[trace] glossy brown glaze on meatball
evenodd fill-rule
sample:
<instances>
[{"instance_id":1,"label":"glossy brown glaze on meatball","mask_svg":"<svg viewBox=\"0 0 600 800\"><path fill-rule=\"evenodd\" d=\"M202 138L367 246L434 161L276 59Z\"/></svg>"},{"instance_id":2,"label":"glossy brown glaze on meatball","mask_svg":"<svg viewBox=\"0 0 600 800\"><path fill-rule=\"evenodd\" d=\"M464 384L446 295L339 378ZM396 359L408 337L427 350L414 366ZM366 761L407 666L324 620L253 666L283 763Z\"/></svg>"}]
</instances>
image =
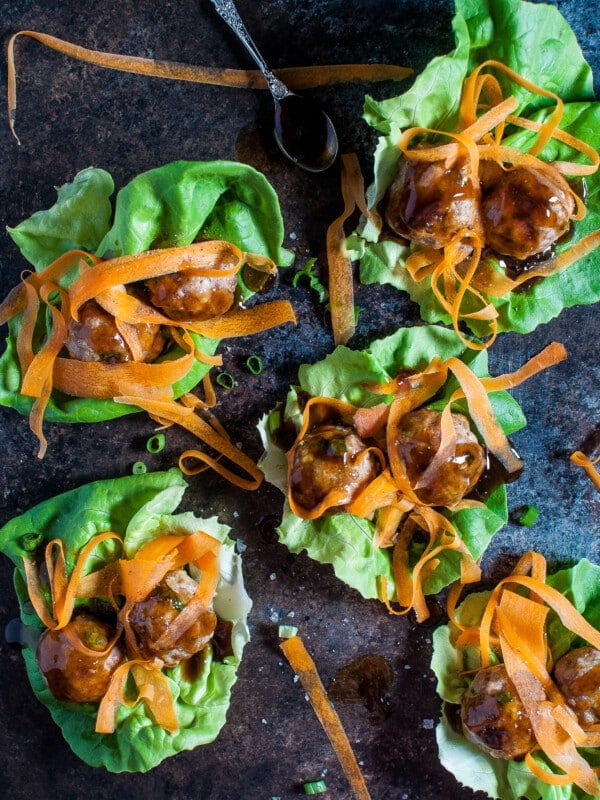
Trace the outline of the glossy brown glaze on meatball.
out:
<instances>
[{"instance_id":1,"label":"glossy brown glaze on meatball","mask_svg":"<svg viewBox=\"0 0 600 800\"><path fill-rule=\"evenodd\" d=\"M472 490L483 473L486 463L485 450L477 441L469 426L467 418L460 414L452 414L457 437L455 449L428 480L425 485L416 488L420 478L431 462L439 448L441 439L441 412L425 409L419 409L405 415L401 421L396 442L400 455L406 467L408 477L420 501L431 506L452 506L456 504Z\"/></svg>"},{"instance_id":2,"label":"glossy brown glaze on meatball","mask_svg":"<svg viewBox=\"0 0 600 800\"><path fill-rule=\"evenodd\" d=\"M101 653L106 650L115 635L115 627L86 612L76 616L61 630L45 630L38 643L36 654L38 664L50 690L56 699L65 702L98 702L107 691L113 673L124 660L126 653L118 641L106 654L95 656L81 651L77 646L78 641L87 649Z\"/></svg>"},{"instance_id":3,"label":"glossy brown glaze on meatball","mask_svg":"<svg viewBox=\"0 0 600 800\"><path fill-rule=\"evenodd\" d=\"M556 662L554 674L555 680L570 707L574 710L583 727L600 723L600 650L589 646L585 646L571 651Z\"/></svg>"},{"instance_id":4,"label":"glossy brown glaze on meatball","mask_svg":"<svg viewBox=\"0 0 600 800\"><path fill-rule=\"evenodd\" d=\"M204 270L189 269L147 280L146 285L150 294L150 302L162 310L165 315L174 320L204 321L220 316L225 313L233 306L237 287L237 274L226 274L222 276L207 276ZM233 265L225 261L217 269L228 269Z\"/></svg>"},{"instance_id":5,"label":"glossy brown glaze on meatball","mask_svg":"<svg viewBox=\"0 0 600 800\"><path fill-rule=\"evenodd\" d=\"M140 653L145 657L150 659L157 657L163 660L166 666L171 667L201 651L210 640L214 632L217 622L214 612L207 610L195 621L186 630L176 641L168 646L161 646L159 639L169 631L169 627L194 594L197 584L184 570L176 570L167 574L157 587L146 599L135 604L129 615L129 623L135 636Z\"/></svg>"},{"instance_id":6,"label":"glossy brown glaze on meatball","mask_svg":"<svg viewBox=\"0 0 600 800\"><path fill-rule=\"evenodd\" d=\"M295 447L290 475L290 489L297 504L307 509L314 509L332 489L344 488L344 504L348 504L359 491L377 476L379 469L379 461L373 453L367 451L367 446L352 427L343 425L323 425L305 436Z\"/></svg>"},{"instance_id":7,"label":"glossy brown glaze on meatball","mask_svg":"<svg viewBox=\"0 0 600 800\"><path fill-rule=\"evenodd\" d=\"M93 362L123 363L133 360L132 352L118 329L113 316L102 308L96 301L90 300L83 305L79 312L79 321L70 320L65 345L71 358L82 361ZM142 351L142 361L153 362L162 351L166 342L159 325L143 323L135 326Z\"/></svg>"},{"instance_id":8,"label":"glossy brown glaze on meatball","mask_svg":"<svg viewBox=\"0 0 600 800\"><path fill-rule=\"evenodd\" d=\"M509 256L519 260L524 260L547 250L569 230L575 205L573 197L566 182L559 173L553 174L540 170L521 167L502 169L496 165L482 173L483 181L482 216L486 245L498 254Z\"/></svg>"},{"instance_id":9,"label":"glossy brown glaze on meatball","mask_svg":"<svg viewBox=\"0 0 600 800\"><path fill-rule=\"evenodd\" d=\"M528 717L518 696L516 690L503 665L496 665L479 671L470 685L463 695L461 706L461 720L464 734L467 739L492 756L501 759L514 759L524 756L535 744L535 740Z\"/></svg>"},{"instance_id":10,"label":"glossy brown glaze on meatball","mask_svg":"<svg viewBox=\"0 0 600 800\"><path fill-rule=\"evenodd\" d=\"M463 157L448 165L444 160L429 162L400 158L397 176L389 190L386 218L387 223L396 233L424 246L440 249L448 244L463 230L480 230L479 185L473 177L468 160Z\"/></svg>"}]
</instances>

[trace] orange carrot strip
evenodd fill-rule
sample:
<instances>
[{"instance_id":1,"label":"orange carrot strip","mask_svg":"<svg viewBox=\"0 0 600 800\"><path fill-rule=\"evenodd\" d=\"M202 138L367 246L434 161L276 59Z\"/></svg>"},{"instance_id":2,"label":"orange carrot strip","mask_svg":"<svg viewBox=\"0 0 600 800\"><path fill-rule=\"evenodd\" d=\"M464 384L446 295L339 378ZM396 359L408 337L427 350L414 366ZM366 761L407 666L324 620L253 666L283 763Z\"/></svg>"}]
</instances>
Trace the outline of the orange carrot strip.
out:
<instances>
[{"instance_id":1,"label":"orange carrot strip","mask_svg":"<svg viewBox=\"0 0 600 800\"><path fill-rule=\"evenodd\" d=\"M289 663L299 678L303 687L307 694L315 712L332 745L350 785L352 794L356 800L370 800L370 795L363 776L341 722L327 694L320 678L313 660L307 651L300 637L296 635L283 641L280 646Z\"/></svg>"},{"instance_id":2,"label":"orange carrot strip","mask_svg":"<svg viewBox=\"0 0 600 800\"><path fill-rule=\"evenodd\" d=\"M8 110L10 129L18 142L14 127L16 116L16 79L14 50L16 39L20 36L27 36L62 54L105 68L153 77L186 81L226 87L260 89L269 88L261 72L257 70L240 70L204 67L104 52L88 49L47 34L28 30L22 30L12 35L8 44ZM330 84L366 81L402 80L412 74L412 69L394 65L378 64L344 64L332 65L282 68L275 72L290 88L298 90Z\"/></svg>"},{"instance_id":3,"label":"orange carrot strip","mask_svg":"<svg viewBox=\"0 0 600 800\"><path fill-rule=\"evenodd\" d=\"M531 753L527 753L524 760L527 766L534 776L548 785L561 786L571 785L573 781L571 774L559 774L553 773L548 770L541 767L539 763L534 760Z\"/></svg>"},{"instance_id":4,"label":"orange carrot strip","mask_svg":"<svg viewBox=\"0 0 600 800\"><path fill-rule=\"evenodd\" d=\"M592 460L581 451L576 451L570 456L570 460L575 464L583 468L586 474L592 481L598 490L600 490L600 474L595 467L596 464L600 463L600 457Z\"/></svg>"},{"instance_id":5,"label":"orange carrot strip","mask_svg":"<svg viewBox=\"0 0 600 800\"><path fill-rule=\"evenodd\" d=\"M108 690L100 702L95 729L97 733L113 733L116 728L116 714L119 703L131 708L140 701L145 702L156 723L171 733L177 733L179 726L175 705L168 682L158 664L137 659L132 659L121 664L114 672ZM138 690L138 696L133 699L127 698L125 687L129 673L133 674Z\"/></svg>"},{"instance_id":6,"label":"orange carrot strip","mask_svg":"<svg viewBox=\"0 0 600 800\"><path fill-rule=\"evenodd\" d=\"M73 315L77 320L77 311L87 300L95 298L104 291L113 287L187 270L200 270L209 277L213 277L234 274L238 271L242 263L243 253L238 247L231 243L217 240L194 242L188 246L157 249L131 255L126 255L99 262L91 269L86 270L70 285L69 290ZM221 264L226 266L222 269L218 269ZM142 319L138 321L155 321Z\"/></svg>"},{"instance_id":7,"label":"orange carrot strip","mask_svg":"<svg viewBox=\"0 0 600 800\"><path fill-rule=\"evenodd\" d=\"M497 376L480 378L481 383L488 393L514 388L540 372L565 360L567 356L567 351L561 343L552 342L541 351L526 362L514 372ZM453 400L459 397L458 392L453 395Z\"/></svg>"},{"instance_id":8,"label":"orange carrot strip","mask_svg":"<svg viewBox=\"0 0 600 800\"><path fill-rule=\"evenodd\" d=\"M258 488L264 478L263 474L253 461L206 421L182 405L173 401L136 396L121 396L114 398L116 402L137 406L147 412L158 424L176 423L193 434L211 448L237 466L242 473L246 473L247 478L231 471L214 458L198 450L188 450L181 454L179 461L182 470L187 474L195 474L193 470L182 466L186 458L196 458L209 465L221 475L238 487L253 490Z\"/></svg>"},{"instance_id":9,"label":"orange carrot strip","mask_svg":"<svg viewBox=\"0 0 600 800\"><path fill-rule=\"evenodd\" d=\"M590 164L582 164L578 162L570 162L556 161L552 162L553 167L561 173L573 176L578 175L588 175L596 172L600 163L600 154L592 147L582 140L578 139L562 129L558 128L553 131L553 137L575 150L580 152L590 160ZM516 116L508 115L507 122L532 131L540 131L542 127L542 123Z\"/></svg>"},{"instance_id":10,"label":"orange carrot strip","mask_svg":"<svg viewBox=\"0 0 600 800\"><path fill-rule=\"evenodd\" d=\"M534 156L541 152L552 136L562 117L563 111L563 101L556 93L536 85L502 63L495 60L486 60L477 66L469 76L465 82L463 90L463 96L467 96L471 93L482 70L490 67L504 73L515 83L531 92L553 100L555 104L555 108L541 128L537 141L529 150Z\"/></svg>"},{"instance_id":11,"label":"orange carrot strip","mask_svg":"<svg viewBox=\"0 0 600 800\"><path fill-rule=\"evenodd\" d=\"M484 439L487 446L494 454L509 473L519 472L522 467L522 462L511 446L504 432L495 417L488 395L481 382L465 364L457 358L451 358L446 362L449 368L456 376L466 397L470 415Z\"/></svg>"},{"instance_id":12,"label":"orange carrot strip","mask_svg":"<svg viewBox=\"0 0 600 800\"><path fill-rule=\"evenodd\" d=\"M344 224L356 208L355 194L362 192L364 197L364 184L356 154L344 154L341 158L342 163L341 186L344 208L342 214L328 226L326 238L328 269L328 283L334 342L337 345L344 344L353 336L355 329L354 296L352 262L346 250Z\"/></svg>"},{"instance_id":13,"label":"orange carrot strip","mask_svg":"<svg viewBox=\"0 0 600 800\"><path fill-rule=\"evenodd\" d=\"M94 536L80 551L70 577L68 576L63 542L59 539L53 539L46 545L45 562L52 603L52 611L48 611L39 569L32 559L24 556L23 560L29 597L36 612L46 627L55 630L63 628L70 622L76 596L80 596L79 587L81 582L86 580L83 574L92 553L101 542L111 539L123 542L118 534L108 531Z\"/></svg>"},{"instance_id":14,"label":"orange carrot strip","mask_svg":"<svg viewBox=\"0 0 600 800\"><path fill-rule=\"evenodd\" d=\"M219 317L198 323L179 322L179 324L206 337L223 339L251 335L265 331L288 322L295 324L297 320L293 307L287 300L275 300L243 309L235 309Z\"/></svg>"}]
</instances>

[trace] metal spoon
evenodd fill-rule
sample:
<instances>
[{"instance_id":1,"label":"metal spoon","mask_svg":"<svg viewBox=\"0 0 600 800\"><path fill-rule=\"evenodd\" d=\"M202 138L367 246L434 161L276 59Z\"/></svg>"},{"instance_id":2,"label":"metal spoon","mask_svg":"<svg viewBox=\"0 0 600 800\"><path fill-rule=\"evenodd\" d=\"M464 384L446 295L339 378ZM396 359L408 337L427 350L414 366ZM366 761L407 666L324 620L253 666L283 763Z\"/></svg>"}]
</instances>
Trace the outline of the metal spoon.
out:
<instances>
[{"instance_id":1,"label":"metal spoon","mask_svg":"<svg viewBox=\"0 0 600 800\"><path fill-rule=\"evenodd\" d=\"M331 121L317 103L293 92L272 73L249 34L232 0L211 0L218 14L238 36L258 66L265 78L275 105L275 123L274 134L276 142L284 155L299 167L310 172L321 172L329 168L336 160L338 149L338 141L335 129Z\"/></svg>"}]
</instances>

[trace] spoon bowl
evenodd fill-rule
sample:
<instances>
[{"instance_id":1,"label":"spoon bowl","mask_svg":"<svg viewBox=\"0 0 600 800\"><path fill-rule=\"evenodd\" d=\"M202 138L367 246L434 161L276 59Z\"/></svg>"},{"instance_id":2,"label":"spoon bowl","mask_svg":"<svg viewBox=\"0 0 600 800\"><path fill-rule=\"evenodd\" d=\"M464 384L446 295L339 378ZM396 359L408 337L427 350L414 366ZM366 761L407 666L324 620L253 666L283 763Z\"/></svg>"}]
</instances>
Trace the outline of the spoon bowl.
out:
<instances>
[{"instance_id":1,"label":"spoon bowl","mask_svg":"<svg viewBox=\"0 0 600 800\"><path fill-rule=\"evenodd\" d=\"M247 49L261 71L264 77L275 104L275 123L274 132L275 140L282 153L292 162L304 170L316 173L324 171L331 167L336 159L338 151L338 138L333 124L328 116L315 101L293 92L273 74L249 34L232 0L211 0L219 16L227 23Z\"/></svg>"},{"instance_id":2,"label":"spoon bowl","mask_svg":"<svg viewBox=\"0 0 600 800\"><path fill-rule=\"evenodd\" d=\"M338 138L333 124L328 116L315 101L291 92L275 102L275 128L274 133L276 142L283 154L293 162L303 169L310 172L321 172L329 168L335 161L338 151Z\"/></svg>"}]
</instances>

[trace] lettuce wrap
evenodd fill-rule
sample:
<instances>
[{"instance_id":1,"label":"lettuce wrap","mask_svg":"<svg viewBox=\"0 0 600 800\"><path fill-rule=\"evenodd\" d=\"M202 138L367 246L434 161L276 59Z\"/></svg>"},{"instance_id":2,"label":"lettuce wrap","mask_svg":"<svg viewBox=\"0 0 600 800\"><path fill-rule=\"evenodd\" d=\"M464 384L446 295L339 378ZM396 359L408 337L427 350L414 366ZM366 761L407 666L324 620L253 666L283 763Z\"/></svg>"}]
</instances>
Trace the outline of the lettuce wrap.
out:
<instances>
[{"instance_id":1,"label":"lettuce wrap","mask_svg":"<svg viewBox=\"0 0 600 800\"><path fill-rule=\"evenodd\" d=\"M57 202L50 208L36 213L8 231L23 255L39 273L67 251L82 250L106 259L161 248L183 247L197 240L221 240L230 242L246 253L261 254L279 265L290 264L291 253L282 248L284 228L277 196L264 176L245 164L222 161L204 162L176 161L140 174L118 192L113 206L111 199L114 188L113 179L105 170L91 167L78 173L72 182L57 188ZM54 389L45 408L44 420L62 423L103 421L139 411L136 407L111 400L68 396ZM34 399L20 394L21 374L16 346L17 336L22 324L22 313L10 319L6 349L0 358L0 403L26 415L31 411ZM173 385L173 395L177 398L194 388L209 371L210 365L196 357L188 372ZM191 333L198 354L214 355L219 339ZM40 343L50 326L48 319L40 319L36 339ZM238 281L241 298L247 298L252 292L244 283L240 271ZM63 285L68 286L77 274L75 270L63 278ZM175 358L181 351L176 347L167 358Z\"/></svg>"},{"instance_id":2,"label":"lettuce wrap","mask_svg":"<svg viewBox=\"0 0 600 800\"><path fill-rule=\"evenodd\" d=\"M15 564L14 583L21 610L21 621L26 630L23 655L28 676L35 695L47 708L73 751L86 763L115 772L145 772L166 758L214 740L225 722L231 690L249 633L246 620L251 604L244 587L240 558L227 534L229 529L214 518L200 519L190 512L176 512L187 485L180 472L176 469L94 482L45 501L7 523L0 531L0 549ZM96 534L111 531L121 536L126 557L132 557L139 548L165 534L188 537L199 529L221 543L218 558L219 578L213 606L219 620L231 625L231 654L218 655L210 643L203 649L201 666L186 671L185 660L173 667L163 669L174 700L179 730L171 734L155 722L143 701L130 706L119 705L116 714L116 727L113 733L97 733L95 729L98 706L92 703L61 702L55 699L41 673L36 658L36 644L44 627L30 600L23 559L31 557L33 544L36 550L57 537L63 541L68 574L73 570L77 554ZM93 572L115 558L114 541L103 541L95 549L87 571Z\"/></svg>"},{"instance_id":3,"label":"lettuce wrap","mask_svg":"<svg viewBox=\"0 0 600 800\"><path fill-rule=\"evenodd\" d=\"M480 651L475 641L464 647L457 646L456 631L452 622L436 629L433 636L433 652L431 666L437 678L437 691L444 704L444 712L435 731L441 763L461 784L500 800L589 800L600 793L600 786L592 793L571 782L564 785L552 785L541 780L533 774L525 760L507 760L492 757L464 737L452 709L457 708L480 663ZM571 568L563 569L545 577L545 583L567 599L596 632L600 627L600 567L584 559ZM563 623L555 611L551 610L547 618L546 640L551 666L572 649L587 645L587 640L576 634ZM490 590L468 594L452 615L458 624L467 626L468 631L480 626L485 607L491 596ZM600 767L600 754L597 746L578 747L578 752L593 769ZM531 753L535 763L543 770L556 773L561 772L548 758L542 750Z\"/></svg>"},{"instance_id":4,"label":"lettuce wrap","mask_svg":"<svg viewBox=\"0 0 600 800\"><path fill-rule=\"evenodd\" d=\"M554 6L517 0L456 0L453 29L457 46L449 55L435 57L404 94L380 101L367 96L364 107L364 120L381 134L374 155L374 180L367 193L368 207L381 210L387 191L396 176L400 154L398 142L402 132L414 127L440 131L456 131L462 84L474 68L488 60L496 60L544 90L554 91L565 104L559 128L586 143L594 151L600 147L600 105L594 99L592 74L570 27ZM527 333L558 315L564 308L595 303L600 299L600 256L597 248L560 271L497 296L483 294L483 299L464 298L464 321L477 337L489 335L489 321L467 317L489 302L497 313L497 332L512 331ZM410 296L419 306L423 321L450 323L452 317L432 291L431 274L417 281L405 269L411 248L396 237L381 236L381 226L374 219L363 220L348 242L353 257L359 260L360 279L364 284L389 283ZM585 178L586 216L573 222L569 236L558 241L555 247L558 258L600 227L600 173L596 171ZM518 103L514 114L543 124L551 113L550 99L539 94L533 94L498 72L497 76L506 96L513 95ZM585 157L553 137L537 156L544 161L586 161ZM532 132L508 125L503 143L524 152L532 143Z\"/></svg>"},{"instance_id":5,"label":"lettuce wrap","mask_svg":"<svg viewBox=\"0 0 600 800\"><path fill-rule=\"evenodd\" d=\"M373 342L366 351L355 351L341 345L322 361L300 367L298 385L292 386L286 400L261 420L260 429L265 449L260 465L267 479L286 495L282 519L278 529L279 541L295 554L306 550L310 558L332 566L337 577L366 598L381 598L382 578L386 581L390 598L394 597L394 585L392 548L374 545L375 521L342 511L324 514L315 519L303 519L291 510L288 494L288 467L285 449L278 438L279 430L299 431L301 423L300 403L308 396L336 398L362 408L375 407L382 399L368 387L391 381L401 370L418 371L435 359L460 359L477 376L487 375L487 354L468 349L454 332L439 326L423 326L398 330L394 335ZM507 521L507 500L505 484L500 481L485 497L485 501L471 507L442 511L475 561L479 559L495 534ZM423 582L424 594L434 594L461 576L461 553L455 549L443 549L438 555L437 567L428 572ZM488 396L495 416L506 436L525 426L525 419L516 401L506 391L495 391ZM458 383L451 377L428 404L429 408L440 410L446 406ZM424 544L414 536L409 545L408 559L412 568L423 552ZM458 401L454 406L468 416L464 401Z\"/></svg>"}]
</instances>

